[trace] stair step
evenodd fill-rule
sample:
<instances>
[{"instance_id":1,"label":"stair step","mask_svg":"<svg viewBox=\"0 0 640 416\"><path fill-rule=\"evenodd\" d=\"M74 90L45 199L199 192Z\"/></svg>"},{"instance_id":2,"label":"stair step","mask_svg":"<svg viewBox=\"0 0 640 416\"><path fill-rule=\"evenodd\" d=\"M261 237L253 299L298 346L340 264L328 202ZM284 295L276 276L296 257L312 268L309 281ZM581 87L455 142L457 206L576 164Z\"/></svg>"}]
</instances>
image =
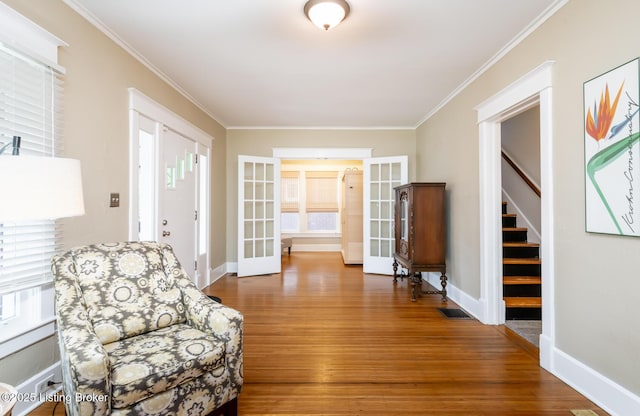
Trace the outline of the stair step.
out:
<instances>
[{"instance_id":1,"label":"stair step","mask_svg":"<svg viewBox=\"0 0 640 416\"><path fill-rule=\"evenodd\" d=\"M504 300L507 308L542 308L542 302L540 297L505 297Z\"/></svg>"},{"instance_id":2,"label":"stair step","mask_svg":"<svg viewBox=\"0 0 640 416\"><path fill-rule=\"evenodd\" d=\"M539 243L519 242L503 242L503 247L539 247L540 245Z\"/></svg>"},{"instance_id":3,"label":"stair step","mask_svg":"<svg viewBox=\"0 0 640 416\"><path fill-rule=\"evenodd\" d=\"M503 242L516 242L514 241L523 242L527 242L527 232L528 232L527 228L517 227L502 227L502 238Z\"/></svg>"},{"instance_id":4,"label":"stair step","mask_svg":"<svg viewBox=\"0 0 640 416\"><path fill-rule=\"evenodd\" d=\"M541 284L541 276L503 276L503 285L520 285L537 284Z\"/></svg>"},{"instance_id":5,"label":"stair step","mask_svg":"<svg viewBox=\"0 0 640 416\"><path fill-rule=\"evenodd\" d=\"M540 265L542 261L538 258L503 258L503 264L521 264L536 265Z\"/></svg>"},{"instance_id":6,"label":"stair step","mask_svg":"<svg viewBox=\"0 0 640 416\"><path fill-rule=\"evenodd\" d=\"M502 254L503 252L503 258L540 258L540 247L538 243L530 243L524 240L522 241L503 241ZM512 238L511 240L516 240L518 239ZM507 240L509 239L507 235Z\"/></svg>"},{"instance_id":7,"label":"stair step","mask_svg":"<svg viewBox=\"0 0 640 416\"><path fill-rule=\"evenodd\" d=\"M516 227L517 225L517 215L513 214L502 214L502 227L505 228Z\"/></svg>"}]
</instances>

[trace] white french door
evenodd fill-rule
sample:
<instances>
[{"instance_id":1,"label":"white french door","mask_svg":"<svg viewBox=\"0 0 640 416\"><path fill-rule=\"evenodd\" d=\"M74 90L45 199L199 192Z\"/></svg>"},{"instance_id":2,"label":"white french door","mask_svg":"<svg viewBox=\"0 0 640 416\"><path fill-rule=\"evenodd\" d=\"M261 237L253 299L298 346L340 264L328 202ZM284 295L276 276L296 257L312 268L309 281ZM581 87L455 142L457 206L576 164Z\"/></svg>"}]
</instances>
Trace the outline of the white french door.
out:
<instances>
[{"instance_id":1,"label":"white french door","mask_svg":"<svg viewBox=\"0 0 640 416\"><path fill-rule=\"evenodd\" d=\"M277 273L281 271L280 211L280 159L238 155L238 269L237 273L238 277L254 275Z\"/></svg>"},{"instance_id":2,"label":"white french door","mask_svg":"<svg viewBox=\"0 0 640 416\"><path fill-rule=\"evenodd\" d=\"M363 263L363 272L389 275L393 274L393 256L395 240L394 235L394 202L395 196L393 188L408 182L408 156L395 156L393 157L370 158L363 160L363 240L364 244Z\"/></svg>"}]
</instances>

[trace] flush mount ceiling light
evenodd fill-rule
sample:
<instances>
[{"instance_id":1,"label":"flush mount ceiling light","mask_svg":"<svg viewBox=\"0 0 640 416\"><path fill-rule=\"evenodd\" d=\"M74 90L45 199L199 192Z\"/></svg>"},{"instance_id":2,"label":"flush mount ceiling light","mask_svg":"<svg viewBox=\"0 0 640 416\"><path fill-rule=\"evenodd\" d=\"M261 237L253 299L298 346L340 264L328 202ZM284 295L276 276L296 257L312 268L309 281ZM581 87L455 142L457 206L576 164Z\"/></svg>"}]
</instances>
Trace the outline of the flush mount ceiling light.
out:
<instances>
[{"instance_id":1,"label":"flush mount ceiling light","mask_svg":"<svg viewBox=\"0 0 640 416\"><path fill-rule=\"evenodd\" d=\"M348 16L350 9L349 4L344 0L308 0L304 7L305 14L309 19L310 21L320 28L326 30L332 29Z\"/></svg>"}]
</instances>

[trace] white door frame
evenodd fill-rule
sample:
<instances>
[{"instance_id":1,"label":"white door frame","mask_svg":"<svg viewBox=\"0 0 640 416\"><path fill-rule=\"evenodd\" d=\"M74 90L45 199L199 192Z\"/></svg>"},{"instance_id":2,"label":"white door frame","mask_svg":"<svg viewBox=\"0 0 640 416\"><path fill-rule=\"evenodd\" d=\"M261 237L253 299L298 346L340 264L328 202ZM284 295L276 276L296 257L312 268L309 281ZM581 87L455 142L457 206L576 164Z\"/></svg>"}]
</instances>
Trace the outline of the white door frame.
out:
<instances>
[{"instance_id":1,"label":"white door frame","mask_svg":"<svg viewBox=\"0 0 640 416\"><path fill-rule=\"evenodd\" d=\"M553 158L552 99L552 75L553 61L547 61L498 93L476 107L479 127L480 229L480 264L481 294L479 302L481 306L480 320L487 324L503 324L505 320L504 303L502 299L502 240L500 216L501 196L501 174L500 153L501 147L500 126L501 122L539 104L540 112L541 213L542 303L542 334L540 338L540 365L547 369L553 368L551 349L555 344L555 329L554 222Z\"/></svg>"},{"instance_id":2,"label":"white door frame","mask_svg":"<svg viewBox=\"0 0 640 416\"><path fill-rule=\"evenodd\" d=\"M200 153L211 155L211 150L214 138L202 130L134 88L129 88L129 215L129 239L134 241L139 239L138 230L139 208L138 200L139 182L139 125L138 116L142 115L162 125L167 127L196 142ZM202 265L198 264L200 270L204 269L197 284L201 288L211 283L211 270L209 256L206 256L206 264ZM206 213L199 213L199 218L210 224L210 210L211 199L206 199ZM206 238L206 253L210 251L210 238ZM207 176L211 178L211 163L209 163ZM198 255L198 249L195 254Z\"/></svg>"},{"instance_id":3,"label":"white door frame","mask_svg":"<svg viewBox=\"0 0 640 416\"><path fill-rule=\"evenodd\" d=\"M370 160L376 160L397 159L402 160L407 168L403 172L403 179L408 182L408 160L407 156L387 156L374 158L372 155L372 148L272 148L272 155L274 158L285 159L321 159L344 160L359 160L363 161ZM366 224L368 222L366 213L369 208L367 204L367 196L369 191L366 187L367 181L367 169L364 169L364 179L363 184L365 185L363 203L363 220L365 224L363 228L363 241L370 237L370 232L369 228ZM366 273L367 260L363 254L363 269ZM378 273L378 268L375 268L369 272ZM364 241L363 246L364 251L368 243ZM393 274L390 266L388 274Z\"/></svg>"}]
</instances>

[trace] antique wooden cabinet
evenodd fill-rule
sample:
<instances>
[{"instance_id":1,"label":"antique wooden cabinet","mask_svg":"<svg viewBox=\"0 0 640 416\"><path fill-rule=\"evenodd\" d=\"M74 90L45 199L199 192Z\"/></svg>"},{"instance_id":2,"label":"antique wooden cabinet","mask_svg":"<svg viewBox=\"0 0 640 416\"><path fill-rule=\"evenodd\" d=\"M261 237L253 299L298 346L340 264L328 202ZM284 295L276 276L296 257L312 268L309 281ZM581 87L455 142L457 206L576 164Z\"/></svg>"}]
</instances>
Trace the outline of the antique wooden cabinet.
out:
<instances>
[{"instance_id":1,"label":"antique wooden cabinet","mask_svg":"<svg viewBox=\"0 0 640 416\"><path fill-rule=\"evenodd\" d=\"M394 284L398 277L405 278L403 273L398 274L398 265L407 270L406 276L410 280L412 288L412 301L416 301L416 296L422 294L440 294L446 302L446 287L447 283L446 270L446 230L445 183L409 183L395 188L395 244L393 268L394 272ZM440 272L441 290L422 291L422 277L421 272Z\"/></svg>"},{"instance_id":2,"label":"antique wooden cabinet","mask_svg":"<svg viewBox=\"0 0 640 416\"><path fill-rule=\"evenodd\" d=\"M362 264L363 260L363 180L362 171L354 170L346 170L342 180L342 208L341 212L342 254L344 264Z\"/></svg>"}]
</instances>

